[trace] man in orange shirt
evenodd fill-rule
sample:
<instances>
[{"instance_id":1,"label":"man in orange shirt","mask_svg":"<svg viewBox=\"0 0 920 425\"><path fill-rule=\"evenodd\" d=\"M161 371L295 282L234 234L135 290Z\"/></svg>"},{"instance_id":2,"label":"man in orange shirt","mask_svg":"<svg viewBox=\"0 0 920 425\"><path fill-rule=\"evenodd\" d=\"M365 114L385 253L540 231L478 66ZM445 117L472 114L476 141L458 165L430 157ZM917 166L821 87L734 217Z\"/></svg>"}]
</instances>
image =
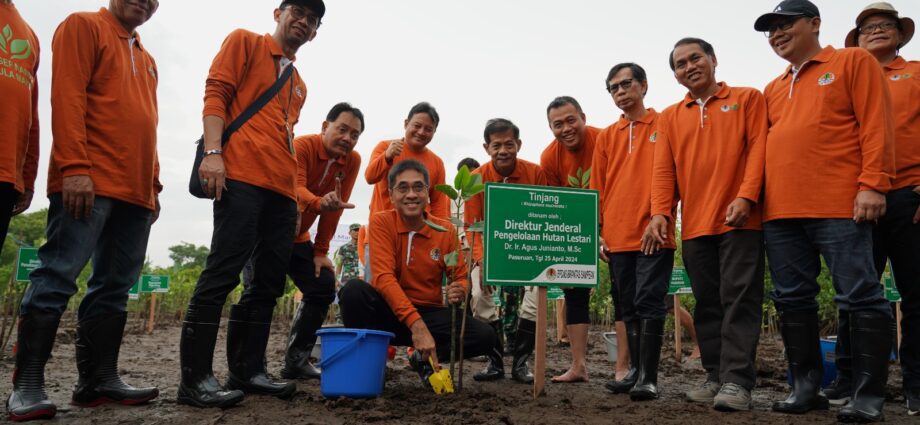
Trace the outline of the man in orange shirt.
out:
<instances>
[{"instance_id":1,"label":"man in orange shirt","mask_svg":"<svg viewBox=\"0 0 920 425\"><path fill-rule=\"evenodd\" d=\"M24 212L31 203L39 156L38 93L37 72L39 64L39 42L33 31L21 16L11 0L0 0L0 25L10 28L12 38L7 42L9 49L0 49L0 74L12 77L0 79L0 92L5 93L6 107L0 110L0 122L5 123L3 141L0 145L0 206L0 235L6 235L11 217ZM0 254L4 244L0 243Z\"/></svg>"},{"instance_id":2,"label":"man in orange shirt","mask_svg":"<svg viewBox=\"0 0 920 425\"><path fill-rule=\"evenodd\" d=\"M306 97L306 87L293 66L297 49L315 37L325 11L323 0L283 0L273 13L277 25L274 34L259 35L242 29L233 31L225 40L213 62L206 82L203 115L204 158L198 171L204 191L213 197L214 229L207 265L200 276L185 316L180 343L181 380L177 397L178 403L201 407L229 407L241 401L245 393L274 395L283 398L292 397L297 387L292 383L274 383L266 373L264 359L276 298L283 293L286 271L291 258L299 212L307 208L308 200L298 188L298 170L292 131ZM222 310L228 294L238 286L240 272L251 257L253 265L253 282L245 288L238 304L231 306L227 332L229 376L226 389L217 382L212 371L213 352ZM251 118L222 145L222 134L228 124L287 72L289 79L270 102Z\"/></svg>"},{"instance_id":3,"label":"man in orange shirt","mask_svg":"<svg viewBox=\"0 0 920 425\"><path fill-rule=\"evenodd\" d=\"M158 193L162 190L158 180L157 141L157 72L154 60L142 45L135 29L149 20L159 6L156 0L138 1L115 0L97 12L73 13L60 24L53 39L52 88L52 116L53 146L49 169L48 195L50 202L46 232L48 240L39 250L40 267L30 274L31 282L21 303L16 370L13 374L14 389L6 405L12 421L54 417L57 407L47 398L43 386L44 366L51 352L58 324L71 296L79 290L75 281L91 257L93 270L77 314L76 357L79 376L70 403L87 408L109 402L133 405L157 398L158 388L134 388L123 382L118 372L118 357L127 315L128 291L137 280L143 266L150 227L159 214ZM22 44L13 42L7 46L23 55Z\"/></svg>"},{"instance_id":4,"label":"man in orange shirt","mask_svg":"<svg viewBox=\"0 0 920 425\"><path fill-rule=\"evenodd\" d=\"M547 120L555 138L541 154L540 166L546 174L548 186L587 188L590 180L595 141L600 129L586 125L584 112L576 99L568 96L560 96L551 101L547 108ZM565 297L565 322L572 352L572 366L563 374L552 378L552 382L587 382L588 376L585 359L590 321L589 312L590 288L568 288L563 290ZM615 311L618 315L620 309L615 307Z\"/></svg>"},{"instance_id":5,"label":"man in orange shirt","mask_svg":"<svg viewBox=\"0 0 920 425\"><path fill-rule=\"evenodd\" d=\"M499 118L488 120L484 132L484 149L492 159L472 173L481 175L483 183L496 182L545 186L547 182L546 175L538 165L516 157L521 145L519 128L509 120ZM533 375L528 371L527 361L533 352L535 341L536 315L536 292L533 287L526 287L520 307L520 317L511 329L514 336L508 342L512 347L513 360L512 365L512 379L524 383L533 383ZM489 364L484 371L473 378L482 381L499 379L505 377L500 349L498 353L489 352ZM465 223L473 223L484 220L484 194L480 193L469 199L464 207ZM480 270L480 285L483 277L484 263L483 239L481 233L468 232L467 236L472 248L474 266ZM506 294L503 315L515 314L518 307L514 300L520 298L521 287L502 287L503 294Z\"/></svg>"},{"instance_id":6,"label":"man in orange shirt","mask_svg":"<svg viewBox=\"0 0 920 425\"><path fill-rule=\"evenodd\" d=\"M822 48L818 36L822 22L817 7L807 0L787 0L755 21L754 30L765 32L772 50L791 65L763 90L767 101L769 127L765 165L763 229L775 289L770 294L780 315L780 325L793 382L791 396L773 404L774 411L796 413L828 408L828 401L820 391L822 362L819 344L818 283L822 255L832 275L838 307L849 314L849 333L854 362L853 399L837 413L843 422L881 420L891 342L891 312L876 274L872 250L872 224L885 214L886 198L894 171L894 134L889 91L879 62L863 49Z\"/></svg>"},{"instance_id":7,"label":"man in orange shirt","mask_svg":"<svg viewBox=\"0 0 920 425\"><path fill-rule=\"evenodd\" d=\"M416 351L410 358L411 364L424 380L432 369L428 365L429 356L434 364L450 355L451 323L450 309L444 305L441 284L443 276L447 276L449 283L446 288L448 303L458 304L466 297L470 284L466 277L467 268L461 252L456 228L449 222L426 213L430 181L428 171L421 162L411 159L398 162L390 170L387 178L390 201L395 208L374 214L369 222L370 247L374 273L372 283L356 280L348 281L338 293L345 327L384 330L395 334L392 345L413 346ZM499 354L494 331L485 323L469 318L463 342L465 357ZM455 252L459 254L456 266L447 266L444 257ZM444 232L436 231L425 223L425 218L445 228ZM454 330L459 334L461 320L456 320Z\"/></svg>"},{"instance_id":8,"label":"man in orange shirt","mask_svg":"<svg viewBox=\"0 0 920 425\"><path fill-rule=\"evenodd\" d=\"M624 378L607 382L605 387L613 393L629 393L631 399L636 401L658 399L657 370L663 336L663 328L667 310L665 298L673 264L674 246L672 241L654 252L641 252L642 233L649 220L652 163L658 137L657 128L658 113L653 109L645 107L643 99L649 87L645 70L635 63L620 63L611 68L604 82L615 104L623 113L619 120L598 134L592 162L590 187L599 191L600 257L609 263L610 273L626 327L631 368Z\"/></svg>"},{"instance_id":9,"label":"man in orange shirt","mask_svg":"<svg viewBox=\"0 0 920 425\"><path fill-rule=\"evenodd\" d=\"M676 78L689 91L683 99L665 110L661 115L652 186L652 219L644 241L645 248L667 241L666 231L668 222L677 220L673 214L675 190L681 202L681 222L682 254L697 304L693 318L707 380L700 387L685 394L688 400L712 405L715 409L725 411L749 410L756 376L755 360L762 319L764 260L760 199L763 176L764 151L767 131L766 106L763 95L757 89L730 86L715 79L717 61L712 44L697 38L685 38L678 41L671 53L670 64Z\"/></svg>"},{"instance_id":10,"label":"man in orange shirt","mask_svg":"<svg viewBox=\"0 0 920 425\"><path fill-rule=\"evenodd\" d=\"M307 206L301 213L299 233L295 240L287 272L303 295L301 302L292 322L285 361L280 375L286 379L318 379L321 373L310 361L309 357L316 340L316 332L323 324L330 304L335 300L336 277L333 265L328 256L329 245L344 209L355 207L348 203L358 174L361 160L360 155L353 150L364 127L364 117L361 111L347 103L338 103L328 113L320 134L298 137L294 142L298 158L298 198L305 201ZM319 221L315 238L311 243L309 230L318 217Z\"/></svg>"},{"instance_id":11,"label":"man in orange shirt","mask_svg":"<svg viewBox=\"0 0 920 425\"><path fill-rule=\"evenodd\" d=\"M882 65L890 90L895 129L895 160L896 170L891 189L886 196L886 213L879 220L873 234L875 265L879 278L885 269L886 262L890 260L896 284L901 296L901 333L900 359L904 392L909 415L920 415L920 261L920 196L920 104L917 100L920 95L920 62L906 60L897 53L914 35L914 21L907 17L901 17L890 3L871 3L857 17L856 26L847 36L845 43L847 47L859 46L868 50ZM838 332L836 363L839 377L832 390L824 389L831 403L844 401L852 395L852 363L848 336ZM840 310L839 322L849 322L849 313Z\"/></svg>"}]
</instances>

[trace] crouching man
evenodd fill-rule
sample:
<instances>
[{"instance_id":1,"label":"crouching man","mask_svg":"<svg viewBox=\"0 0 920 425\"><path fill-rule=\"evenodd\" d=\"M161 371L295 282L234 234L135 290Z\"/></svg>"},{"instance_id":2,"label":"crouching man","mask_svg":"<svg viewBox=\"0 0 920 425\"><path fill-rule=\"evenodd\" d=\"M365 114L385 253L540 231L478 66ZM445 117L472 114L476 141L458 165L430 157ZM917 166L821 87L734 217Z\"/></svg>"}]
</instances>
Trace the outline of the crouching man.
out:
<instances>
[{"instance_id":1,"label":"crouching man","mask_svg":"<svg viewBox=\"0 0 920 425\"><path fill-rule=\"evenodd\" d=\"M368 232L373 274L372 283L355 279L346 283L339 293L343 322L346 327L389 331L395 334L393 345L416 347L416 351L410 359L413 368L424 378L430 370L427 360L430 356L434 362L450 355L451 314L442 297L442 276L448 276L447 295L448 303L459 303L465 298L470 288L466 265L461 256L455 267L445 264L445 256L460 249L456 228L446 221L427 215L429 175L424 165L414 160L405 160L394 164L388 175L389 196L394 208L376 213L370 219ZM480 321L468 318L464 338L464 356L472 357L498 352L496 333L490 326ZM426 219L448 230L444 232L437 231L425 223ZM455 324L458 334L461 321L458 317Z\"/></svg>"}]
</instances>

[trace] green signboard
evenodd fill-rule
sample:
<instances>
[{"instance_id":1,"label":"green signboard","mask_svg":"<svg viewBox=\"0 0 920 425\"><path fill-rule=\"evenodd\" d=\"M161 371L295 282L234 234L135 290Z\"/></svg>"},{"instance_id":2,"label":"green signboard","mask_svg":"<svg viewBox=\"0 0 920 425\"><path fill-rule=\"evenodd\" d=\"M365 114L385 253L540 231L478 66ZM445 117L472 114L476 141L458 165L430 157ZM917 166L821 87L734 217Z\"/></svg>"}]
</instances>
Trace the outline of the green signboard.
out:
<instances>
[{"instance_id":1,"label":"green signboard","mask_svg":"<svg viewBox=\"0 0 920 425\"><path fill-rule=\"evenodd\" d=\"M673 267L668 290L668 295L687 294L692 294L692 291L689 277L684 267Z\"/></svg>"},{"instance_id":2,"label":"green signboard","mask_svg":"<svg viewBox=\"0 0 920 425\"><path fill-rule=\"evenodd\" d=\"M169 277L164 275L142 275L139 279L140 285L139 292L144 293L169 293Z\"/></svg>"},{"instance_id":3,"label":"green signboard","mask_svg":"<svg viewBox=\"0 0 920 425\"><path fill-rule=\"evenodd\" d=\"M16 280L20 282L29 282L29 274L41 265L41 263L38 257L38 248L20 247L19 252L16 274Z\"/></svg>"},{"instance_id":4,"label":"green signboard","mask_svg":"<svg viewBox=\"0 0 920 425\"><path fill-rule=\"evenodd\" d=\"M893 278L890 272L888 272L883 275L883 281L885 298L890 302L901 302L901 296L896 286Z\"/></svg>"},{"instance_id":5,"label":"green signboard","mask_svg":"<svg viewBox=\"0 0 920 425\"><path fill-rule=\"evenodd\" d=\"M483 236L485 253L485 280L488 285L596 287L598 277L598 192L593 190L490 183L485 188L485 227Z\"/></svg>"},{"instance_id":6,"label":"green signboard","mask_svg":"<svg viewBox=\"0 0 920 425\"><path fill-rule=\"evenodd\" d=\"M558 287L552 287L547 290L547 300L549 301L553 301L557 299L564 298L564 293L562 289Z\"/></svg>"},{"instance_id":7,"label":"green signboard","mask_svg":"<svg viewBox=\"0 0 920 425\"><path fill-rule=\"evenodd\" d=\"M139 299L140 287L141 282L139 278L135 283L130 289L128 293L128 296L130 300L135 300Z\"/></svg>"}]
</instances>

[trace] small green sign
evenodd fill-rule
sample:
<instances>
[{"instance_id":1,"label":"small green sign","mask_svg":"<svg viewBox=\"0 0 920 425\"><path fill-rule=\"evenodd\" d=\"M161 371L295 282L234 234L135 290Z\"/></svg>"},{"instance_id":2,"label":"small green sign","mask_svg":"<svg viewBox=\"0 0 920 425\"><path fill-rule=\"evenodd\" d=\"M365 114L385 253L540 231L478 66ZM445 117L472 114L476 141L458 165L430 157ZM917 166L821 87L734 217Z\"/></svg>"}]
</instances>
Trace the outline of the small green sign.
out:
<instances>
[{"instance_id":1,"label":"small green sign","mask_svg":"<svg viewBox=\"0 0 920 425\"><path fill-rule=\"evenodd\" d=\"M128 298L131 300L135 300L139 299L140 285L141 282L139 278L135 283L130 289L128 293Z\"/></svg>"},{"instance_id":2,"label":"small green sign","mask_svg":"<svg viewBox=\"0 0 920 425\"><path fill-rule=\"evenodd\" d=\"M16 280L20 282L29 282L29 274L41 265L41 263L38 257L38 248L21 247L19 250L18 263L17 265Z\"/></svg>"},{"instance_id":3,"label":"small green sign","mask_svg":"<svg viewBox=\"0 0 920 425\"><path fill-rule=\"evenodd\" d=\"M483 236L485 255L485 281L490 285L531 286L596 287L598 276L598 207L598 192L593 190L494 183L488 183L485 190L485 227Z\"/></svg>"},{"instance_id":4,"label":"small green sign","mask_svg":"<svg viewBox=\"0 0 920 425\"><path fill-rule=\"evenodd\" d=\"M140 293L169 293L169 277L165 275L144 275L139 278L140 286Z\"/></svg>"},{"instance_id":5,"label":"small green sign","mask_svg":"<svg viewBox=\"0 0 920 425\"><path fill-rule=\"evenodd\" d=\"M558 287L552 287L547 289L547 300L549 301L553 301L564 297L564 293L562 289Z\"/></svg>"},{"instance_id":6,"label":"small green sign","mask_svg":"<svg viewBox=\"0 0 920 425\"><path fill-rule=\"evenodd\" d=\"M883 274L883 281L885 298L890 302L901 302L901 296L895 284L893 277L890 272Z\"/></svg>"},{"instance_id":7,"label":"small green sign","mask_svg":"<svg viewBox=\"0 0 920 425\"><path fill-rule=\"evenodd\" d=\"M673 267L668 290L668 295L687 294L692 294L692 290L689 277L684 267Z\"/></svg>"}]
</instances>

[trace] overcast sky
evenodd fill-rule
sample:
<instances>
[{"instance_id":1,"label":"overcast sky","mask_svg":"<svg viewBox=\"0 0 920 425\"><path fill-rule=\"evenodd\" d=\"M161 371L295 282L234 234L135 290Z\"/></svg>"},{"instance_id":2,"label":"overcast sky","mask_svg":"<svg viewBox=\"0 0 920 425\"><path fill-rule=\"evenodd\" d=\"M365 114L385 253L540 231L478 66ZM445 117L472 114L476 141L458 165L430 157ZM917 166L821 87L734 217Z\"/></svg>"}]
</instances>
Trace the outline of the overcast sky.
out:
<instances>
[{"instance_id":1,"label":"overcast sky","mask_svg":"<svg viewBox=\"0 0 920 425\"><path fill-rule=\"evenodd\" d=\"M358 207L344 214L343 222L366 222L371 188L363 182L364 168L377 141L402 137L404 117L415 102L429 101L438 109L442 120L430 148L443 158L451 179L457 162L467 156L488 160L481 146L484 123L495 116L511 119L522 129L522 158L537 162L542 149L553 139L545 118L545 106L556 96L569 95L579 99L591 125L604 128L620 116L603 84L608 71L615 63L635 61L647 69L650 86L645 105L661 110L680 99L685 93L669 69L667 58L674 42L685 36L701 37L714 45L718 62L717 77L732 85L762 88L788 65L772 52L763 34L753 31L754 19L777 5L773 0L664 1L528 0L511 1L327 0L327 13L317 38L300 49L295 63L308 88L308 97L295 130L298 135L317 133L329 107L345 100L364 110L367 127L356 148L362 155L361 175L351 201ZM212 227L212 203L191 197L186 191L195 141L202 132L201 117L204 82L211 62L225 36L236 27L267 34L276 28L271 14L280 1L258 0L162 0L158 12L138 31L145 46L157 61L159 72L159 153L164 191L161 195L162 214L151 233L148 255L155 265L169 265L168 247L183 241L209 246ZM99 10L108 0L20 0L16 7L37 33L41 44L40 92L41 159L32 211L49 205L45 195L48 159L51 146L50 99L51 37L59 22L72 12ZM821 43L840 47L857 14L870 0L818 0L822 15ZM893 3L904 16L920 19L920 1L898 0ZM900 52L908 59L920 59L920 39L916 38Z\"/></svg>"}]
</instances>

